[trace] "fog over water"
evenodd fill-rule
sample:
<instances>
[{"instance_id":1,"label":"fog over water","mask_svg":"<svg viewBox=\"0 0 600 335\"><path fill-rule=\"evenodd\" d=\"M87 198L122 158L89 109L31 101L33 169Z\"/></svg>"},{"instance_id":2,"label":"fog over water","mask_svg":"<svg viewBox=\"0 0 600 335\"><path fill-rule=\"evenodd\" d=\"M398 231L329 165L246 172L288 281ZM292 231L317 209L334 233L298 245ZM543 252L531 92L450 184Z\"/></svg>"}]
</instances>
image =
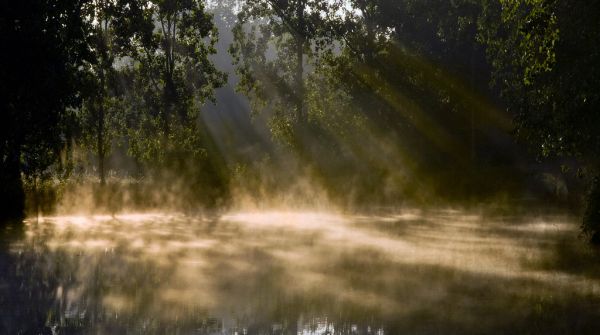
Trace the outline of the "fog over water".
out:
<instances>
[{"instance_id":1,"label":"fog over water","mask_svg":"<svg viewBox=\"0 0 600 335\"><path fill-rule=\"evenodd\" d=\"M0 96L0 335L293 335L600 334L600 42L600 1L502 0L24 0L0 2Z\"/></svg>"},{"instance_id":2,"label":"fog over water","mask_svg":"<svg viewBox=\"0 0 600 335\"><path fill-rule=\"evenodd\" d=\"M505 333L593 333L600 322L600 267L596 257L577 237L577 225L572 218L564 216L511 216L452 210L404 210L391 213L362 215L331 212L279 211L231 212L216 219L161 213L127 214L112 216L58 216L27 220L24 226L8 226L2 233L0 257L0 333L111 334L414 334Z\"/></svg>"}]
</instances>

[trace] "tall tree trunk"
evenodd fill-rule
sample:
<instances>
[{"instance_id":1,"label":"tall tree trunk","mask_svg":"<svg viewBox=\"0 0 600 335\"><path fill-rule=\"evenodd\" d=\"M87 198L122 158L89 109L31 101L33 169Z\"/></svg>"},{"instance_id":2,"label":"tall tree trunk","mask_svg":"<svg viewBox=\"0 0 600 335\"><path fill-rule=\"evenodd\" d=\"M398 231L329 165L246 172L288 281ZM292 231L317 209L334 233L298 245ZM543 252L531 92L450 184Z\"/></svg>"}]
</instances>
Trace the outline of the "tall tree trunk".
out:
<instances>
[{"instance_id":1,"label":"tall tree trunk","mask_svg":"<svg viewBox=\"0 0 600 335\"><path fill-rule=\"evenodd\" d=\"M375 23L373 19L373 12L368 8L366 3L363 3L360 9L364 17L367 33L367 52L365 52L365 61L369 66L373 66L374 61L376 52L377 52L375 44L376 43L375 38L376 40L375 33Z\"/></svg>"},{"instance_id":2,"label":"tall tree trunk","mask_svg":"<svg viewBox=\"0 0 600 335\"><path fill-rule=\"evenodd\" d=\"M100 181L100 185L105 185L105 155L106 149L104 145L105 139L104 137L105 133L105 105L106 91L105 78L106 74L105 69L112 66L108 62L109 57L108 34L109 15L107 13L107 1L103 1L102 4L101 25L100 32L102 47L104 50L100 62L100 87L99 108L97 136L98 158L98 165Z\"/></svg>"},{"instance_id":3,"label":"tall tree trunk","mask_svg":"<svg viewBox=\"0 0 600 335\"><path fill-rule=\"evenodd\" d=\"M41 206L40 205L39 186L39 178L37 174L35 174L33 178L34 182L34 197L36 216L36 223L40 222L39 221L40 211Z\"/></svg>"},{"instance_id":4,"label":"tall tree trunk","mask_svg":"<svg viewBox=\"0 0 600 335\"><path fill-rule=\"evenodd\" d=\"M304 110L304 99L305 91L303 78L304 66L303 68L304 56L304 47L306 42L305 31L304 12L305 0L299 0L296 13L298 21L296 36L297 36L296 43L297 60L296 75L296 87L297 91L296 96L297 122L302 125L307 122L307 116Z\"/></svg>"},{"instance_id":5,"label":"tall tree trunk","mask_svg":"<svg viewBox=\"0 0 600 335\"><path fill-rule=\"evenodd\" d=\"M66 158L64 176L65 179L69 177L70 177L73 172L74 163L73 160L73 134L70 128L70 126L66 137Z\"/></svg>"},{"instance_id":6,"label":"tall tree trunk","mask_svg":"<svg viewBox=\"0 0 600 335\"><path fill-rule=\"evenodd\" d=\"M97 136L98 156L98 163L100 182L101 185L105 185L105 170L104 166L105 156L104 137L105 123L105 110L104 106L105 94L104 75L104 71L102 71L100 80L101 82L101 90L99 102L99 108Z\"/></svg>"},{"instance_id":7,"label":"tall tree trunk","mask_svg":"<svg viewBox=\"0 0 600 335\"><path fill-rule=\"evenodd\" d=\"M168 16L166 18L166 22L161 19L161 24L163 36L163 40L165 52L164 69L164 81L165 85L163 89L163 99L164 107L162 110L162 117L165 145L167 143L170 132L170 121L173 116L174 118L174 108L177 98L177 94L174 81L174 50L175 40L176 22L175 18Z\"/></svg>"},{"instance_id":8,"label":"tall tree trunk","mask_svg":"<svg viewBox=\"0 0 600 335\"><path fill-rule=\"evenodd\" d=\"M0 156L0 220L15 219L23 218L25 206L25 198L21 176L20 163L20 151L19 146L13 143L10 143L6 146L7 152Z\"/></svg>"},{"instance_id":9,"label":"tall tree trunk","mask_svg":"<svg viewBox=\"0 0 600 335\"><path fill-rule=\"evenodd\" d=\"M477 102L476 96L477 92L476 89L476 82L475 78L476 74L475 61L475 46L472 46L470 58L470 79L471 93L473 97L472 102L470 107L469 105L469 112L470 132L469 136L470 146L470 164L472 169L474 169L476 165L477 154L476 150L475 125L475 115L474 115Z\"/></svg>"},{"instance_id":10,"label":"tall tree trunk","mask_svg":"<svg viewBox=\"0 0 600 335\"><path fill-rule=\"evenodd\" d=\"M173 110L176 103L176 92L175 85L173 81L173 76L171 73L167 73L164 78L165 84L163 94L163 99L164 107L162 111L162 116L163 128L165 139L169 137L170 131L170 121L174 114Z\"/></svg>"}]
</instances>

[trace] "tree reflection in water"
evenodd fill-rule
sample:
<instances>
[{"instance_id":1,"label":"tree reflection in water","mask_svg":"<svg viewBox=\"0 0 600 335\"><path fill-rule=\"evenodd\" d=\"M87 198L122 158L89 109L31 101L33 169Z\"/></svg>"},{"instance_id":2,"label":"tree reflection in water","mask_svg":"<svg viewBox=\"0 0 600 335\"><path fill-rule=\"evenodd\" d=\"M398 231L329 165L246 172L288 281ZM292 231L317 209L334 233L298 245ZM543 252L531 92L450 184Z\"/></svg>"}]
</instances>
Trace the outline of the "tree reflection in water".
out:
<instances>
[{"instance_id":1,"label":"tree reflection in water","mask_svg":"<svg viewBox=\"0 0 600 335\"><path fill-rule=\"evenodd\" d=\"M594 333L600 323L600 264L594 254L576 240L576 226L566 217L524 218L438 210L434 211L405 211L394 214L360 216L312 212L265 212L231 213L217 221L158 213L109 216L77 216L49 217L19 225L8 225L2 234L0 257L0 333L119 334L332 334L531 333Z\"/></svg>"}]
</instances>

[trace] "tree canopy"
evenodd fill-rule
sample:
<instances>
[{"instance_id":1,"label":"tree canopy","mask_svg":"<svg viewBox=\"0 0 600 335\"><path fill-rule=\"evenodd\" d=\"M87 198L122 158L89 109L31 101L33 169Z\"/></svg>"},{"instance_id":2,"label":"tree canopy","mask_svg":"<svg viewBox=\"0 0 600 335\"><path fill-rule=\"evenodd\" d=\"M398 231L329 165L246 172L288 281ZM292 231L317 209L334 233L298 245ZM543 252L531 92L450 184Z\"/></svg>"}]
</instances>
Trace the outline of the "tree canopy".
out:
<instances>
[{"instance_id":1,"label":"tree canopy","mask_svg":"<svg viewBox=\"0 0 600 335\"><path fill-rule=\"evenodd\" d=\"M46 0L3 4L0 19L1 41L6 50L1 56L0 202L16 214L24 211L24 186L45 179L74 180L72 176L95 175L103 189L110 175L153 182L167 190L202 203L223 204L233 188L228 182L254 163L259 176L262 162L286 161L282 179L308 179L323 188L329 197L351 204L398 203L407 199L456 198L468 203L498 193L526 194L543 182L531 181L548 172L586 185L588 198L583 230L593 237L599 231L600 145L598 105L600 82L598 45L600 6L592 2L563 2L555 0L399 0L251 0L239 1L165 0ZM248 102L255 122L266 122L268 150L249 149L244 162L224 151L231 136L259 132L238 118ZM237 123L219 128L204 112L210 104ZM219 29L232 39L227 55L219 40ZM236 82L237 95L229 86ZM226 70L216 66L227 62Z\"/></svg>"},{"instance_id":2,"label":"tree canopy","mask_svg":"<svg viewBox=\"0 0 600 335\"><path fill-rule=\"evenodd\" d=\"M87 29L82 19L82 6L86 1L70 1L49 0L45 1L20 1L15 3L3 2L0 6L0 41L4 49L0 56L0 98L1 102L0 129L0 200L2 217L22 214L24 197L21 182L21 174L34 175L43 173L57 157L63 143L61 135L67 109L79 105L81 98L78 88L80 82L79 67L87 60L91 58Z\"/></svg>"}]
</instances>

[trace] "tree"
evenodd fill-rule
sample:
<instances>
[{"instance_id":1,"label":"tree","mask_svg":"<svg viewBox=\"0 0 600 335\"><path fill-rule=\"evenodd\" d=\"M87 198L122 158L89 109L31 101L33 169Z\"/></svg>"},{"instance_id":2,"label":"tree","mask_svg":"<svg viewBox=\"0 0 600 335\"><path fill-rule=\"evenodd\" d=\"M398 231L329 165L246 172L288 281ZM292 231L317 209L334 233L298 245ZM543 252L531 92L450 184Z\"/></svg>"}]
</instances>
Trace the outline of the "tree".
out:
<instances>
[{"instance_id":1,"label":"tree","mask_svg":"<svg viewBox=\"0 0 600 335\"><path fill-rule=\"evenodd\" d=\"M480 23L480 39L487 46L488 58L494 67L494 83L500 88L506 104L515 117L518 135L524 140L542 157L574 157L578 159L589 179L590 189L582 228L594 243L600 243L600 145L600 113L600 47L597 42L600 38L600 4L596 2L569 2L553 0L529 0L511 1L484 1L485 11Z\"/></svg>"},{"instance_id":2,"label":"tree","mask_svg":"<svg viewBox=\"0 0 600 335\"><path fill-rule=\"evenodd\" d=\"M122 8L127 5L127 0L93 0L86 4L83 9L85 14L86 22L90 28L90 39L93 52L93 59L84 65L87 72L86 92L84 92L84 103L79 116L83 131L82 138L85 147L91 148L97 156L98 164L98 173L101 185L105 185L105 160L111 148L113 138L117 135L123 108L122 102L119 98L119 75L115 65L116 61L122 60L125 51L129 46L129 36L128 31L120 31L124 20Z\"/></svg>"},{"instance_id":3,"label":"tree","mask_svg":"<svg viewBox=\"0 0 600 335\"><path fill-rule=\"evenodd\" d=\"M83 21L81 8L85 1L42 0L5 2L0 5L0 43L6 48L0 55L0 145L0 214L3 218L23 215L24 197L21 174L39 174L46 170L50 164L54 162L63 144L61 122L68 107L78 107L80 100L78 96L79 68L90 55L87 40L87 28Z\"/></svg>"},{"instance_id":4,"label":"tree","mask_svg":"<svg viewBox=\"0 0 600 335\"><path fill-rule=\"evenodd\" d=\"M320 0L248 0L243 6L238 16L238 22L234 29L234 42L230 49L235 61L240 79L238 90L250 96L254 112L268 108L275 113L274 131L289 135L295 126L303 127L309 119L305 102L306 95L305 74L305 66L316 67L320 57L332 43L333 35L329 22L340 7L339 2Z\"/></svg>"},{"instance_id":5,"label":"tree","mask_svg":"<svg viewBox=\"0 0 600 335\"><path fill-rule=\"evenodd\" d=\"M468 0L443 1L439 0L407 0L397 1L375 0L353 0L348 2L347 11L337 28L340 39L340 51L327 61L336 80L352 99L352 105L366 116L376 133L385 134L387 142L392 142L403 151L403 165L387 167L382 175L390 175L399 169L406 169L410 173L436 178L433 183L438 190L454 189L451 197L481 195L475 191L489 192L495 188L484 175L491 168L484 155L498 150L494 136L481 130L489 128L507 133L509 122L492 113L491 102L495 94L488 89L489 71L483 47L477 42L477 20L482 9L477 2ZM459 187L454 183L458 179L464 182ZM452 180L454 184L451 188L446 184ZM485 190L479 185L490 185Z\"/></svg>"},{"instance_id":6,"label":"tree","mask_svg":"<svg viewBox=\"0 0 600 335\"><path fill-rule=\"evenodd\" d=\"M212 15L207 12L203 0L157 0L153 1L131 0L121 7L121 16L127 19L120 22L118 27L128 39L127 60L121 71L129 85L125 101L127 108L124 124L128 130L127 135L129 152L160 179L178 181L182 188L194 192L204 200L213 202L224 196L226 181L224 163L200 115L202 106L208 102L214 102L214 90L224 84L227 76L216 68L210 58L216 53L215 46L219 34L213 23Z\"/></svg>"},{"instance_id":7,"label":"tree","mask_svg":"<svg viewBox=\"0 0 600 335\"><path fill-rule=\"evenodd\" d=\"M216 52L214 46L218 38L216 29L212 22L212 16L206 12L203 2L198 0L164 0L162 1L132 1L123 11L123 16L132 18L128 22L124 23L122 29L132 31L131 46L128 54L132 61L126 70L134 80L133 89L135 95L129 118L130 125L135 122L134 130L131 134L132 150L136 156L151 160L164 158L163 154L177 145L188 145L190 150L200 150L196 143L190 143L196 136L196 129L200 108L205 101L214 99L213 92L224 83L226 76L215 68L209 57ZM182 130L191 136L180 137ZM151 139L151 144L144 135Z\"/></svg>"}]
</instances>

